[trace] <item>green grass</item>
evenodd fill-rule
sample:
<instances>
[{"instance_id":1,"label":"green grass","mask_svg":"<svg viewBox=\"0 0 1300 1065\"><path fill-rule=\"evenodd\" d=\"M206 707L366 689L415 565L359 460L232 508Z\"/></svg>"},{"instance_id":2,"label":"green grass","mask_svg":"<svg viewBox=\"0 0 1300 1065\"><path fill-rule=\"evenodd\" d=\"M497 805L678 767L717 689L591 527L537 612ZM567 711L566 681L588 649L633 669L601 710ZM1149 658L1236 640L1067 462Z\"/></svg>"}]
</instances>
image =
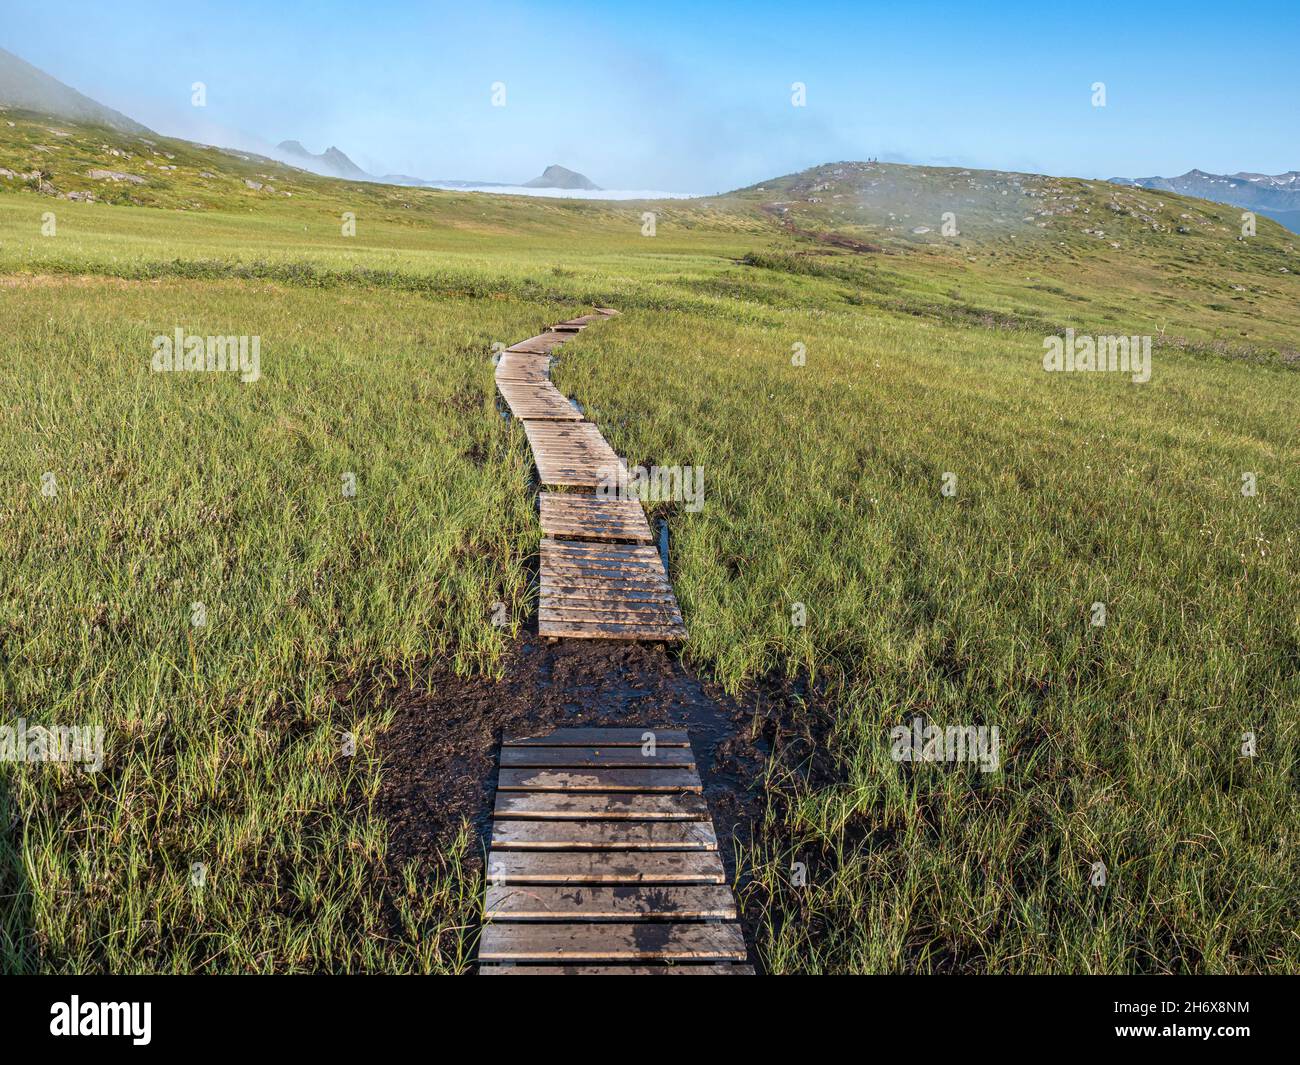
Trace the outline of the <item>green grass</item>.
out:
<instances>
[{"instance_id":1,"label":"green grass","mask_svg":"<svg viewBox=\"0 0 1300 1065\"><path fill-rule=\"evenodd\" d=\"M419 937L385 950L374 864L384 853L382 825L363 815L379 782L372 740L383 716L350 712L337 686L363 669L449 657L465 668L489 666L509 635L490 626L491 605L522 600L533 528L524 451L499 427L487 396L492 367L483 353L494 336L528 331L541 312L523 305L430 303L398 292L345 292L326 300L314 292L232 283L29 287L7 295L2 380L16 402L0 411L0 477L10 494L0 525L8 549L0 611L6 662L0 692L7 717L102 724L110 735L108 768L99 775L6 766L9 814L24 818L14 877L31 888L23 907L36 941L6 946L9 965L34 964L33 951L60 969L251 969L437 967L462 965L465 936L446 937L441 909L425 898L410 918ZM150 338L177 323L200 334L249 331L264 338L261 381L149 372ZM208 886L197 896L187 884L192 861L208 865ZM57 497L38 490L45 471L57 476ZM356 757L343 755L343 732L356 733ZM355 473L357 494L343 496L342 475ZM206 625L191 625L195 602L205 604Z\"/></svg>"},{"instance_id":2,"label":"green grass","mask_svg":"<svg viewBox=\"0 0 1300 1065\"><path fill-rule=\"evenodd\" d=\"M1095 183L979 174L953 243L913 227L969 186L958 172L889 167L861 179L888 181L887 207L828 167L699 204L580 204L353 185L159 139L178 171L154 173L136 140L14 115L0 130L0 166L27 172L52 125L64 131L46 179L58 193L92 187L90 166L150 173L147 186L117 186L111 203L75 203L0 179L0 478L9 504L0 512L0 709L6 718L106 726L106 771L0 763L0 965L15 971L463 971L473 950L479 890L468 836L430 869L385 867L386 825L375 810L385 712L353 698L358 677L440 661L491 672L530 609L525 564L537 545L526 446L494 413L489 348L595 304L626 312L570 344L556 378L633 462L704 467L706 504L698 515L671 506L675 583L690 630L687 659L735 691L763 676L809 675L825 703L804 722L826 748L828 770L774 762L743 891L770 971L1296 971L1300 966L1297 824L1300 613L1296 237L1261 219L1257 243L1236 241L1230 208ZM1152 380L1042 373L1042 337L1064 328L1156 335ZM888 729L912 718L1000 727L1002 771L891 761ZM260 336L262 380L149 372L151 338L175 330ZM1026 224L1001 208L1001 192L1029 187L1071 211ZM810 235L831 229L883 247L857 255ZM1107 239L1083 234L1082 209L1107 214ZM761 208L788 201L796 233ZM490 625L495 601L508 604L511 630ZM1258 733L1258 758L1239 756L1244 731ZM658 211L656 237L639 234L645 209ZM1096 861L1110 871L1104 890L1087 883ZM790 885L791 862L808 866L808 886ZM1092 603L1107 604L1107 625L1090 625ZM201 892L188 879L194 862L208 867ZM267 172L276 195L243 186Z\"/></svg>"}]
</instances>

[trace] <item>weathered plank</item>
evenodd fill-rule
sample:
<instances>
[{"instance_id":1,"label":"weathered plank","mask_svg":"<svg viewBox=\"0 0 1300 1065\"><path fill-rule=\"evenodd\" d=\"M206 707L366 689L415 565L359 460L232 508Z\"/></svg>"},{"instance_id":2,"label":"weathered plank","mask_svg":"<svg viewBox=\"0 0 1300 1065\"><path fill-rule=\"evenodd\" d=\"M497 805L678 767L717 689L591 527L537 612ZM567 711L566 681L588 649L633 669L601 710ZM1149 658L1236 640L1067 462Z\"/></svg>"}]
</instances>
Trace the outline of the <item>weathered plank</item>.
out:
<instances>
[{"instance_id":1,"label":"weathered plank","mask_svg":"<svg viewBox=\"0 0 1300 1065\"><path fill-rule=\"evenodd\" d=\"M498 789L504 791L587 791L702 792L702 785L695 769L674 768L654 769L592 769L504 768L499 771Z\"/></svg>"},{"instance_id":2,"label":"weathered plank","mask_svg":"<svg viewBox=\"0 0 1300 1065\"><path fill-rule=\"evenodd\" d=\"M690 747L689 735L684 731L647 726L642 728L615 728L591 727L559 728L535 735L507 734L502 739L502 746L569 746L586 747L597 746L606 747L627 746L640 747L651 737L659 747Z\"/></svg>"},{"instance_id":3,"label":"weathered plank","mask_svg":"<svg viewBox=\"0 0 1300 1065\"><path fill-rule=\"evenodd\" d=\"M580 563L586 559L602 564L644 560L659 561L658 552L652 547L640 544L624 543L602 543L562 542L556 541L555 546L557 552ZM564 430L571 427L556 427Z\"/></svg>"},{"instance_id":4,"label":"weathered plank","mask_svg":"<svg viewBox=\"0 0 1300 1065\"><path fill-rule=\"evenodd\" d=\"M484 927L479 946L479 958L483 961L631 961L664 960L697 961L707 960L746 961L746 950L743 935L736 923L673 923L645 921L621 923L491 923Z\"/></svg>"},{"instance_id":5,"label":"weathered plank","mask_svg":"<svg viewBox=\"0 0 1300 1065\"><path fill-rule=\"evenodd\" d=\"M644 748L617 746L606 748L585 748L568 746L503 748L500 755L500 766L505 767L652 768L665 766L687 767L696 765L693 753L689 748L667 747L661 748L656 744L652 753Z\"/></svg>"},{"instance_id":6,"label":"weathered plank","mask_svg":"<svg viewBox=\"0 0 1300 1065\"><path fill-rule=\"evenodd\" d=\"M520 342L507 348L507 352L526 352L548 354L555 348L566 342L572 334L548 330L543 333Z\"/></svg>"},{"instance_id":7,"label":"weathered plank","mask_svg":"<svg viewBox=\"0 0 1300 1065\"><path fill-rule=\"evenodd\" d=\"M639 582L634 579L619 578L604 581L591 577L577 577L565 574L546 576L540 580L540 592L542 596L563 596L568 599L601 602L607 601L613 591L617 590L620 599L633 603L641 602L667 604L675 604L675 596L656 582Z\"/></svg>"},{"instance_id":8,"label":"weathered plank","mask_svg":"<svg viewBox=\"0 0 1300 1065\"><path fill-rule=\"evenodd\" d=\"M688 734L675 730L579 728L557 729L540 736L508 737L503 748L488 860L483 929L479 947L480 973L500 974L499 964L548 970L557 975L612 968L616 973L672 965L671 973L685 975L703 962L735 967L728 975L750 975L736 901L726 882L713 825L700 790L650 791L670 780L699 784ZM654 769L622 768L624 760L637 765L646 735L655 736L655 758L672 762ZM508 765L513 761L597 762L614 761L591 768ZM595 778L608 787L600 791L588 787Z\"/></svg>"},{"instance_id":9,"label":"weathered plank","mask_svg":"<svg viewBox=\"0 0 1300 1065\"><path fill-rule=\"evenodd\" d=\"M572 329L580 329L584 328L588 325L602 320L608 316L597 313L591 313L563 321L558 323L552 327L553 330Z\"/></svg>"},{"instance_id":10,"label":"weathered plank","mask_svg":"<svg viewBox=\"0 0 1300 1065\"><path fill-rule=\"evenodd\" d=\"M558 573L571 573L576 576L594 574L619 575L666 582L667 578L658 552L651 546L620 543L589 543L549 539L542 542L551 570Z\"/></svg>"},{"instance_id":11,"label":"weathered plank","mask_svg":"<svg viewBox=\"0 0 1300 1065\"><path fill-rule=\"evenodd\" d=\"M659 821L642 822L624 821L556 821L500 820L493 823L491 845L493 849L576 850L717 850L717 840L710 821L673 822Z\"/></svg>"},{"instance_id":12,"label":"weathered plank","mask_svg":"<svg viewBox=\"0 0 1300 1065\"><path fill-rule=\"evenodd\" d=\"M581 584L585 582L604 582L608 584L620 583L630 588L639 586L671 595L671 589L661 565L650 559L642 561L612 561L607 567L593 560L571 561L557 555L550 550L553 544L566 542L544 539L541 546L550 556L546 570L547 576L556 584Z\"/></svg>"},{"instance_id":13,"label":"weathered plank","mask_svg":"<svg viewBox=\"0 0 1300 1065\"><path fill-rule=\"evenodd\" d=\"M491 881L503 884L682 884L697 883L724 884L727 878L718 851L571 852L492 851L489 856L487 871Z\"/></svg>"},{"instance_id":14,"label":"weathered plank","mask_svg":"<svg viewBox=\"0 0 1300 1065\"><path fill-rule=\"evenodd\" d=\"M626 468L595 426L585 421L558 423L547 421L525 421L524 426L542 484L552 487L576 487L595 488L608 483L615 483L619 477L626 477Z\"/></svg>"},{"instance_id":15,"label":"weathered plank","mask_svg":"<svg viewBox=\"0 0 1300 1065\"><path fill-rule=\"evenodd\" d=\"M561 637L618 640L635 640L671 642L679 640L683 637L666 624L635 624L623 622L597 622L568 619L551 619L544 634L553 637Z\"/></svg>"},{"instance_id":16,"label":"weathered plank","mask_svg":"<svg viewBox=\"0 0 1300 1065\"><path fill-rule=\"evenodd\" d=\"M628 975L634 976L651 975L755 975L754 966L725 962L697 964L623 965L583 965L531 964L517 965L508 963L498 964L484 964L479 969L479 975L564 975L587 976Z\"/></svg>"},{"instance_id":17,"label":"weathered plank","mask_svg":"<svg viewBox=\"0 0 1300 1065\"><path fill-rule=\"evenodd\" d=\"M543 492L539 497L539 508L542 531L546 536L573 539L627 541L649 544L654 540L642 505L635 499L606 498L568 493Z\"/></svg>"},{"instance_id":18,"label":"weathered plank","mask_svg":"<svg viewBox=\"0 0 1300 1065\"><path fill-rule=\"evenodd\" d=\"M710 816L703 796L692 794L580 793L525 792L497 794L493 816L498 819L525 818L555 820L653 820L676 821L705 820Z\"/></svg>"},{"instance_id":19,"label":"weathered plank","mask_svg":"<svg viewBox=\"0 0 1300 1065\"><path fill-rule=\"evenodd\" d=\"M582 416L556 387L548 381L540 382L526 382L498 379L497 388L515 417L524 420L582 421Z\"/></svg>"},{"instance_id":20,"label":"weathered plank","mask_svg":"<svg viewBox=\"0 0 1300 1065\"><path fill-rule=\"evenodd\" d=\"M541 383L548 382L550 378L550 357L537 355L504 353L501 357L494 371L494 377L497 382L510 381L525 383Z\"/></svg>"},{"instance_id":21,"label":"weathered plank","mask_svg":"<svg viewBox=\"0 0 1300 1065\"><path fill-rule=\"evenodd\" d=\"M547 539L542 540L540 551L539 635L548 636L582 635L600 638L681 640L687 635L680 611L658 553L651 547L633 544L588 543Z\"/></svg>"},{"instance_id":22,"label":"weathered plank","mask_svg":"<svg viewBox=\"0 0 1300 1065\"><path fill-rule=\"evenodd\" d=\"M537 920L546 919L591 920L677 919L737 919L736 905L731 890L725 885L661 886L631 885L605 886L572 885L506 885L488 887L484 912L485 919Z\"/></svg>"}]
</instances>

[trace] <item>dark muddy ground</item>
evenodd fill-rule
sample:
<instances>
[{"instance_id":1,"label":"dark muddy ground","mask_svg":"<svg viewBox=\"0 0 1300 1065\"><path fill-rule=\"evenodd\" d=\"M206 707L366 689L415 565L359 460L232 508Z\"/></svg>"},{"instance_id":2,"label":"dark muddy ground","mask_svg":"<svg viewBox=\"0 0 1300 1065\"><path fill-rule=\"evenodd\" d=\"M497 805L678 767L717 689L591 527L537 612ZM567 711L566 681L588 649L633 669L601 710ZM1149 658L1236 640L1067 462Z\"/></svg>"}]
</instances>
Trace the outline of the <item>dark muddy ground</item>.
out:
<instances>
[{"instance_id":1,"label":"dark muddy ground","mask_svg":"<svg viewBox=\"0 0 1300 1065\"><path fill-rule=\"evenodd\" d=\"M408 862L435 862L467 820L478 834L477 862L481 863L491 819L501 734L575 726L673 727L688 729L728 874L735 877L735 842L747 843L762 815L764 764L775 756L788 766L818 760L825 750L816 723L820 717L804 686L789 682L760 684L736 699L684 667L677 652L660 645L614 641L550 640L527 634L510 654L502 679L459 677L449 670L425 673L421 683L389 687L382 701L396 710L396 719L380 740L383 772L379 812L388 825L390 869Z\"/></svg>"}]
</instances>

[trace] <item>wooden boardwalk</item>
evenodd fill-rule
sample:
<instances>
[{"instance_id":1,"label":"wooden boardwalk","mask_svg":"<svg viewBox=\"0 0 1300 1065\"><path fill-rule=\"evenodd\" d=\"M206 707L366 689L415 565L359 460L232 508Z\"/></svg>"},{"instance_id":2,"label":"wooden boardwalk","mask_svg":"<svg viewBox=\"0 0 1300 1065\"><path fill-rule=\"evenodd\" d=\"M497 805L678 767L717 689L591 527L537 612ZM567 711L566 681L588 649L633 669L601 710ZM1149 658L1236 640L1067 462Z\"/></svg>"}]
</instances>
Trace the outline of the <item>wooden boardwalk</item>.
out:
<instances>
[{"instance_id":1,"label":"wooden boardwalk","mask_svg":"<svg viewBox=\"0 0 1300 1065\"><path fill-rule=\"evenodd\" d=\"M652 546L653 538L640 501L596 492L604 486L626 483L626 468L600 432L549 380L550 353L590 325L618 313L609 309L560 322L543 333L507 348L494 370L497 388L514 417L522 422L542 484L549 489L570 489L541 493L539 513L544 539L541 544L539 634L544 636L669 641L683 640L687 632L664 565Z\"/></svg>"},{"instance_id":2,"label":"wooden boardwalk","mask_svg":"<svg viewBox=\"0 0 1300 1065\"><path fill-rule=\"evenodd\" d=\"M752 975L732 893L726 879L688 734L673 730L576 728L559 730L537 737L505 737L502 745L479 957L481 975L695 975Z\"/></svg>"}]
</instances>

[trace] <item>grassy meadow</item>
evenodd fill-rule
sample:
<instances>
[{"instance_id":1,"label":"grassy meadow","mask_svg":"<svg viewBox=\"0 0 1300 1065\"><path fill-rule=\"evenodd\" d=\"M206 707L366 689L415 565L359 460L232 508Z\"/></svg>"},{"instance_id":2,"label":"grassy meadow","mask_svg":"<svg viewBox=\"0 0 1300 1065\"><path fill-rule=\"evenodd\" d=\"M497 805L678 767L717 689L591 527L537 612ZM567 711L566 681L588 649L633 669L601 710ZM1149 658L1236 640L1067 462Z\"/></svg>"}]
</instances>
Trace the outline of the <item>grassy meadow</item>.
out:
<instances>
[{"instance_id":1,"label":"grassy meadow","mask_svg":"<svg viewBox=\"0 0 1300 1065\"><path fill-rule=\"evenodd\" d=\"M673 579L690 632L685 659L733 692L768 678L802 677L820 694L806 722L827 748L831 773L773 760L764 822L741 862L762 965L770 972L1294 972L1300 968L1300 437L1300 238L1261 218L1257 237L1238 241L1234 208L1088 181L841 163L706 201L638 204L536 200L342 183L176 141L153 142L11 113L0 127L0 168L37 177L0 179L0 715L105 726L105 771L0 762L0 969L21 972L466 971L471 965L481 891L468 832L433 870L387 868L376 741L385 713L359 714L350 693L361 677L449 660L464 672L493 671L534 610L526 565L538 542L524 436L495 413L490 349L598 304L624 312L567 345L554 375L629 462L704 469L705 507L653 504L671 522ZM1043 373L1043 337L1062 331L1153 335L1152 376ZM941 725L998 726L1002 767L893 762L888 731L918 715ZM151 372L151 342L175 331L261 337L261 376ZM143 184L87 179L96 166L144 176ZM957 213L960 235L939 236L940 209ZM833 232L880 249L863 252L825 238Z\"/></svg>"}]
</instances>

